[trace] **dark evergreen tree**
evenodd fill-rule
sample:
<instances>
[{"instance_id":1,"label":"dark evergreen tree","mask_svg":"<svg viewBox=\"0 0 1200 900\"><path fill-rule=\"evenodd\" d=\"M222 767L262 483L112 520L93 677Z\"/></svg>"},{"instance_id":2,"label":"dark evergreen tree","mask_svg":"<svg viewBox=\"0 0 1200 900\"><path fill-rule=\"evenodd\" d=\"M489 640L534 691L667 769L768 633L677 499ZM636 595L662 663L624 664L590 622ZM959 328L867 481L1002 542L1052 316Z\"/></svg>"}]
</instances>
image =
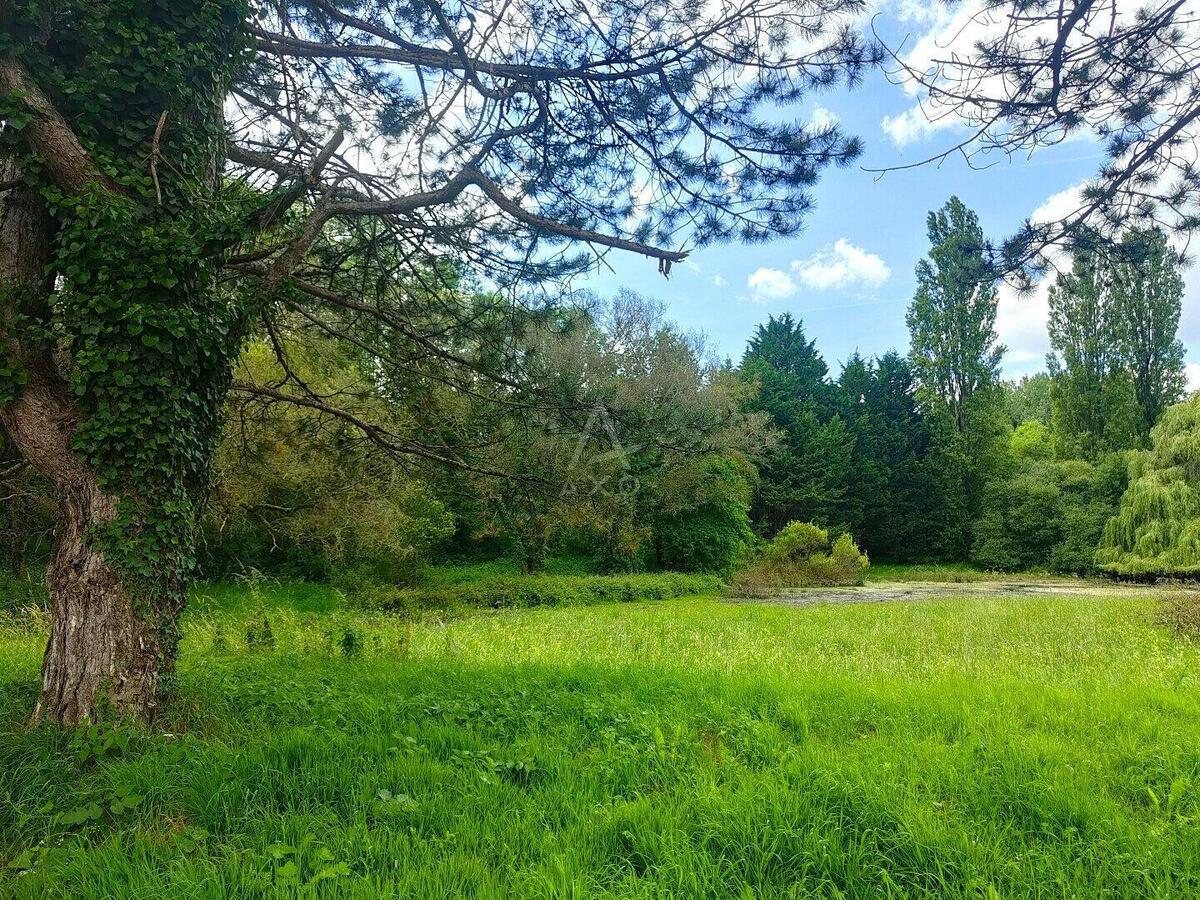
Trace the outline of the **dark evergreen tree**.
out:
<instances>
[{"instance_id":1,"label":"dark evergreen tree","mask_svg":"<svg viewBox=\"0 0 1200 900\"><path fill-rule=\"evenodd\" d=\"M778 441L764 454L753 509L754 519L761 530L772 534L792 520L811 521L826 525L845 525L854 518L850 489L854 437L837 411L836 392L827 379L827 366L811 341L805 337L802 323L786 313L759 326L749 342L741 363L741 376L754 384L754 390L746 404L747 411L767 413L779 433Z\"/></svg>"},{"instance_id":2,"label":"dark evergreen tree","mask_svg":"<svg viewBox=\"0 0 1200 900\"><path fill-rule=\"evenodd\" d=\"M874 558L909 562L938 554L945 544L943 502L948 486L946 471L934 450L933 434L916 401L916 380L910 362L892 350L872 362L854 354L844 367L838 382L844 397L846 419L855 438L851 491L858 523L850 526L861 546Z\"/></svg>"}]
</instances>

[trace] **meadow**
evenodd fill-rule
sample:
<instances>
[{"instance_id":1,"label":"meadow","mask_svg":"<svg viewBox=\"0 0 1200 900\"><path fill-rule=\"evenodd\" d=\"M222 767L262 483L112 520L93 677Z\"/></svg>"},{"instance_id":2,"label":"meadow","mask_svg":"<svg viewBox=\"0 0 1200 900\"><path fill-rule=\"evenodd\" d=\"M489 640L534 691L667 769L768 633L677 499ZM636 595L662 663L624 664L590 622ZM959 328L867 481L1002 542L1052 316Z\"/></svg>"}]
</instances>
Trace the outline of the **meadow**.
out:
<instances>
[{"instance_id":1,"label":"meadow","mask_svg":"<svg viewBox=\"0 0 1200 900\"><path fill-rule=\"evenodd\" d=\"M27 726L43 641L41 614L10 607L0 625L0 897L1179 897L1200 895L1200 651L1155 623L1155 599L1145 591L1109 596L961 597L914 602L809 607L723 602L714 596L480 612L451 618L428 612L414 619L363 609L321 585L279 584L202 586L185 620L176 699L153 734L110 726L69 735Z\"/></svg>"}]
</instances>

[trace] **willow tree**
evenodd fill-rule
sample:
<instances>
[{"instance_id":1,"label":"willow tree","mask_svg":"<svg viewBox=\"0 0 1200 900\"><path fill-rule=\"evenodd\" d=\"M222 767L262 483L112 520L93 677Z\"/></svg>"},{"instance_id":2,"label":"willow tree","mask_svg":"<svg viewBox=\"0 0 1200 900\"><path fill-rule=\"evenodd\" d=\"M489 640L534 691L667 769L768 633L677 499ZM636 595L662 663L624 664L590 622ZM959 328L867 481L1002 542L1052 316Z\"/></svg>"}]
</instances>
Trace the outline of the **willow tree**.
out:
<instances>
[{"instance_id":1,"label":"willow tree","mask_svg":"<svg viewBox=\"0 0 1200 900\"><path fill-rule=\"evenodd\" d=\"M830 125L779 120L778 111L813 89L855 79L876 54L848 25L863 0L751 0L735 4L669 0L622 0L592 8L565 0L272 0L0 0L0 420L13 446L55 485L60 507L59 543L48 568L52 621L35 718L71 724L111 713L146 720L168 688L212 457L229 388L302 405L351 421L389 452L456 464L455 447L359 420L288 367L278 328L285 317L355 345L396 385L428 379L464 392L495 384L500 402L520 402L503 316L490 316L484 332L469 308L455 306L455 278L470 278L500 297L515 284L577 272L612 250L642 255L666 274L691 248L728 240L759 240L797 230L810 206L808 190L823 168L852 161L860 146ZM251 331L276 346L285 376L269 384L232 384L232 362Z\"/></svg>"},{"instance_id":2,"label":"willow tree","mask_svg":"<svg viewBox=\"0 0 1200 900\"><path fill-rule=\"evenodd\" d=\"M1116 515L1107 522L1096 558L1099 567L1110 573L1132 577L1193 576L1200 571L1200 396L1168 408L1151 432L1152 448L1136 458L1131 470L1131 480Z\"/></svg>"}]
</instances>

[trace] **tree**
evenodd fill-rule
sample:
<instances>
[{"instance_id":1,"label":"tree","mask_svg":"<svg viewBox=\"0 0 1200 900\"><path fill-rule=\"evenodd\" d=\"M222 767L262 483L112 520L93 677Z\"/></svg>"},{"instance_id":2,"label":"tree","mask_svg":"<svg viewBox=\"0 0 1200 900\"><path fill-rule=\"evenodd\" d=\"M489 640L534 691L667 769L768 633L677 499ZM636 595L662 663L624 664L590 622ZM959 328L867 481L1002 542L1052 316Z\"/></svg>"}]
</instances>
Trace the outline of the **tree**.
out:
<instances>
[{"instance_id":1,"label":"tree","mask_svg":"<svg viewBox=\"0 0 1200 900\"><path fill-rule=\"evenodd\" d=\"M653 529L658 565L663 568L730 575L754 540L749 517L752 490L745 464L732 457L713 456L677 466L664 473L658 494L664 501L656 510Z\"/></svg>"},{"instance_id":2,"label":"tree","mask_svg":"<svg viewBox=\"0 0 1200 900\"><path fill-rule=\"evenodd\" d=\"M428 490L423 471L382 452L356 428L323 412L262 397L241 397L232 404L229 424L215 459L212 491L203 521L202 569L208 576L251 568L316 578L360 579L412 583L432 546L449 536L452 518ZM342 397L343 406L399 432L407 427L405 410L387 402L360 367L353 347L316 334L292 335L287 344L289 369L319 393ZM271 346L255 341L244 349L238 367L238 377L255 384L277 383L286 377Z\"/></svg>"},{"instance_id":3,"label":"tree","mask_svg":"<svg viewBox=\"0 0 1200 900\"><path fill-rule=\"evenodd\" d=\"M995 262L1001 270L1040 275L1053 258L1052 250L1095 245L1096 236L1112 246L1129 227L1158 226L1174 234L1187 234L1200 228L1200 174L1193 151L1200 134L1200 38L1192 5L1176 0L1151 0L1129 5L1117 0L1081 0L1066 4L1053 0L982 0L956 27L955 40L938 44L932 57L903 58L897 50L891 53L904 78L926 94L920 107L930 121L957 120L971 129L967 137L915 166L960 155L982 167L1001 157L1028 156L1041 148L1055 146L1079 134L1095 134L1105 149L1105 159L1095 177L1083 186L1075 209L1049 222L1029 222L1000 247Z\"/></svg>"},{"instance_id":4,"label":"tree","mask_svg":"<svg viewBox=\"0 0 1200 900\"><path fill-rule=\"evenodd\" d=\"M1049 429L1038 421L1025 422L1012 433L1005 463L994 470L983 492L981 512L973 526L972 562L990 569L1008 571L1036 568L1063 574L1089 575L1095 571L1094 554L1107 518L1113 514L1125 485L1125 466L1120 454L1111 453L1092 462L1078 459L1054 460L1054 440Z\"/></svg>"},{"instance_id":5,"label":"tree","mask_svg":"<svg viewBox=\"0 0 1200 900\"><path fill-rule=\"evenodd\" d=\"M1049 293L1048 332L1053 353L1049 358L1053 424L1064 456L1081 455L1092 459L1102 452L1129 448L1136 439L1137 428L1132 419L1132 395L1121 351L1123 304L1110 266L1101 254L1080 251L1076 254L1071 273L1060 273Z\"/></svg>"},{"instance_id":6,"label":"tree","mask_svg":"<svg viewBox=\"0 0 1200 900\"><path fill-rule=\"evenodd\" d=\"M966 430L968 407L976 393L997 384L1000 360L1004 351L994 330L998 300L995 285L998 276L986 257L987 244L976 215L956 197L952 197L941 209L930 213L926 224L931 247L928 259L919 261L916 270L918 289L906 317L911 339L911 354L915 371L926 389L949 405L960 433Z\"/></svg>"},{"instance_id":7,"label":"tree","mask_svg":"<svg viewBox=\"0 0 1200 900\"><path fill-rule=\"evenodd\" d=\"M1186 384L1183 365L1184 348L1177 336L1184 287L1178 264L1178 256L1171 250L1163 233L1156 229L1151 231L1132 230L1124 236L1113 266L1116 297L1116 345L1129 374L1141 415L1138 431L1146 438L1165 409L1180 399Z\"/></svg>"},{"instance_id":8,"label":"tree","mask_svg":"<svg viewBox=\"0 0 1200 900\"><path fill-rule=\"evenodd\" d=\"M946 522L944 547L954 555L964 554L970 546L970 524L978 509L984 483L996 466L1008 425L999 384L999 366L1004 350L994 330L998 301L996 287L997 273L988 259L987 243L976 215L954 196L942 207L928 215L929 257L916 265L918 289L906 317L910 335L910 357L924 396L924 402L944 463L944 472L958 474L958 484L944 499L944 509L952 518ZM942 409L950 424L941 428Z\"/></svg>"},{"instance_id":9,"label":"tree","mask_svg":"<svg viewBox=\"0 0 1200 900\"><path fill-rule=\"evenodd\" d=\"M1038 373L1031 376L1022 376L1018 381L1005 383L1006 396L1005 405L1014 428L1033 419L1049 427L1052 418L1051 379L1047 373Z\"/></svg>"},{"instance_id":10,"label":"tree","mask_svg":"<svg viewBox=\"0 0 1200 900\"><path fill-rule=\"evenodd\" d=\"M1050 292L1049 335L1055 354L1053 359L1055 425L1071 451L1091 457L1106 449L1121 449L1144 443L1163 409L1180 398L1184 385L1183 348L1177 336L1183 289L1177 259L1161 232L1130 230L1115 249L1103 247L1077 251L1071 273L1060 273Z\"/></svg>"},{"instance_id":11,"label":"tree","mask_svg":"<svg viewBox=\"0 0 1200 900\"><path fill-rule=\"evenodd\" d=\"M916 400L916 381L909 361L892 350L872 362L854 354L847 362L837 382L845 405L843 414L854 437L851 489L858 517L847 523L871 558L910 562L934 555L944 547L946 535L942 532L944 496L948 488L947 473L937 455L933 434Z\"/></svg>"},{"instance_id":12,"label":"tree","mask_svg":"<svg viewBox=\"0 0 1200 900\"><path fill-rule=\"evenodd\" d=\"M406 372L408 383L432 380L469 393L485 382L519 386L507 326L467 342L475 322L444 281L448 256L459 273L486 275L491 290L580 270L591 259L565 251L575 243L644 255L666 272L686 254L670 246L759 239L799 229L818 172L856 157L860 146L833 127L779 122L776 110L817 87L856 77L879 56L834 14L861 9L859 0L754 1L734 7L627 0L597 20L558 0L537 3L286 0L264 6L243 1L5 0L0 9L0 423L21 456L53 482L60 501L59 543L48 569L52 622L35 717L70 724L94 720L103 709L140 720L151 717L169 684L203 502L237 352L251 332L267 336L284 310L363 350L379 373ZM452 448L361 421L290 374L282 385L231 385L237 391L305 405L359 426L386 452L460 466Z\"/></svg>"},{"instance_id":13,"label":"tree","mask_svg":"<svg viewBox=\"0 0 1200 900\"><path fill-rule=\"evenodd\" d=\"M761 529L772 534L789 522L802 519L827 524L845 524L852 517L851 460L854 439L842 417L836 413L836 393L827 379L827 368L813 342L804 337L803 324L786 313L759 325L749 342L740 366L740 376L753 386L745 407L748 412L765 414L778 432L778 441L764 452L754 503L754 517Z\"/></svg>"},{"instance_id":14,"label":"tree","mask_svg":"<svg viewBox=\"0 0 1200 900\"><path fill-rule=\"evenodd\" d=\"M738 498L749 489L747 477L764 441L764 417L739 411L739 384L705 357L702 341L680 334L662 318L662 307L625 292L609 304L595 303L531 325L521 340L525 387L552 401L531 415L523 411L498 419L491 417L492 403L482 405L487 424L476 431L507 435L472 456L481 468L510 475L500 480L487 473L474 479L476 493L485 499L484 529L510 537L520 550L526 572L538 570L553 540L568 535L583 537L595 560L606 569L628 569L637 566L653 538L660 565L728 564L747 524ZM709 519L713 529L729 527L724 551L682 553L676 518Z\"/></svg>"},{"instance_id":15,"label":"tree","mask_svg":"<svg viewBox=\"0 0 1200 900\"><path fill-rule=\"evenodd\" d=\"M1133 457L1130 467L1130 482L1120 501L1119 510L1105 525L1096 560L1101 569L1112 574L1140 578L1193 576L1200 571L1200 455L1196 449L1200 440L1200 397L1169 407L1151 432L1152 448Z\"/></svg>"}]
</instances>

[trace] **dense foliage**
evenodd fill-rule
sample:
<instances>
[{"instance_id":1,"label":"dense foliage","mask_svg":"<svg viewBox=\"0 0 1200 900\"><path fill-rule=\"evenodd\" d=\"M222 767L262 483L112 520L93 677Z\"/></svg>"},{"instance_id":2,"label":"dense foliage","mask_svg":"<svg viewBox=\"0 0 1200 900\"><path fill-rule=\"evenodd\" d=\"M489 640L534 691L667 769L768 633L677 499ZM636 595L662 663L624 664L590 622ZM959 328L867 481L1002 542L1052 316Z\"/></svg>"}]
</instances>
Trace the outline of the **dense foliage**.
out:
<instances>
[{"instance_id":1,"label":"dense foliage","mask_svg":"<svg viewBox=\"0 0 1200 900\"><path fill-rule=\"evenodd\" d=\"M1120 502L1120 509L1105 528L1097 559L1104 570L1117 575L1144 578L1193 576L1200 572L1200 396L1169 408L1151 432L1152 448L1134 456L1130 471L1130 484Z\"/></svg>"},{"instance_id":2,"label":"dense foliage","mask_svg":"<svg viewBox=\"0 0 1200 900\"><path fill-rule=\"evenodd\" d=\"M1183 348L1177 337L1183 288L1177 257L1160 231L1130 231L1115 250L1077 252L1070 272L1061 273L1049 293L1049 336L1053 351L1049 360L1053 382L1051 394L1056 434L1064 445L1059 452L1079 454L1089 458L1103 452L1145 445L1151 428L1168 405L1178 400L1184 387Z\"/></svg>"},{"instance_id":3,"label":"dense foliage","mask_svg":"<svg viewBox=\"0 0 1200 900\"><path fill-rule=\"evenodd\" d=\"M1009 443L1009 457L1003 470L987 482L982 513L975 523L971 560L984 568L1003 571L1038 569L1063 574L1087 575L1095 571L1094 555L1100 536L1125 487L1125 460L1113 453L1093 463L1082 459L1054 459L1051 432L1038 421L1029 421L1014 431Z\"/></svg>"},{"instance_id":4,"label":"dense foliage","mask_svg":"<svg viewBox=\"0 0 1200 900\"><path fill-rule=\"evenodd\" d=\"M316 411L289 404L242 403L233 408L224 441L215 461L216 477L207 512L201 555L204 573L211 577L253 570L337 581L365 578L403 583L413 582L430 549L453 532L453 519L414 471L404 469L367 440L357 428ZM313 336L308 345L292 346L288 359L291 371L321 393L341 395L364 415L371 413L380 421L393 420L401 413L384 402L366 375L339 346ZM242 355L238 375L262 384L284 376L269 346L253 342Z\"/></svg>"}]
</instances>

